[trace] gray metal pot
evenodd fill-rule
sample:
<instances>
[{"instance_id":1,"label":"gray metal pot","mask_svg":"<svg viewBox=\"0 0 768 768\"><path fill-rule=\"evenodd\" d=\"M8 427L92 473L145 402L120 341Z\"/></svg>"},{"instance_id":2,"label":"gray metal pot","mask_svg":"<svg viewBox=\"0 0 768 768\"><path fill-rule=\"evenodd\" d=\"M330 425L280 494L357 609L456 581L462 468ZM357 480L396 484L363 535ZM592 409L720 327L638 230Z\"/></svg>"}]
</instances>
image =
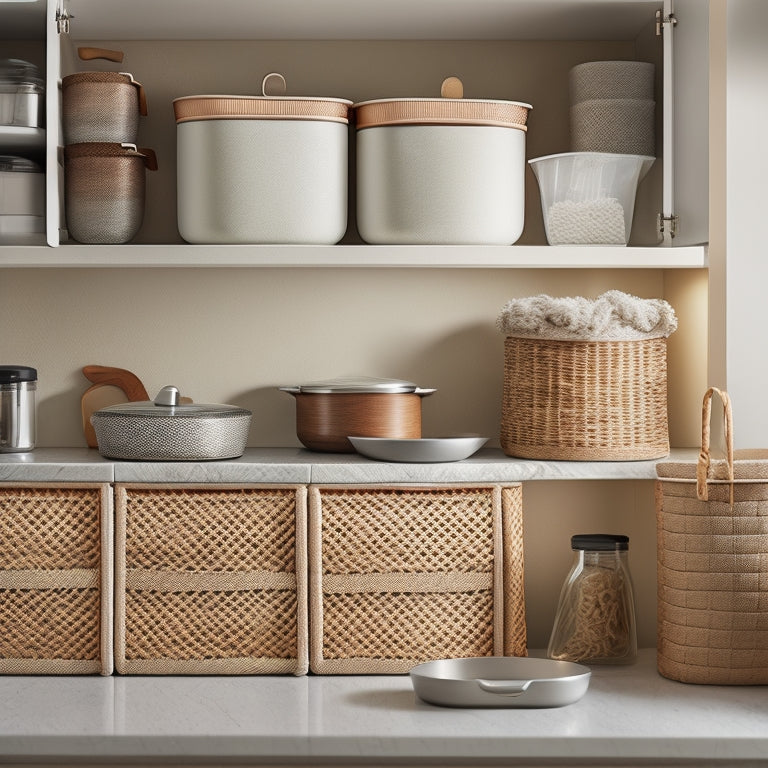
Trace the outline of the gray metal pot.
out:
<instances>
[{"instance_id":1,"label":"gray metal pot","mask_svg":"<svg viewBox=\"0 0 768 768\"><path fill-rule=\"evenodd\" d=\"M107 458L158 461L217 460L239 457L244 453L252 415L250 411L236 406L217 404L185 404L180 402L179 391L176 387L168 386L160 390L154 401L145 401L114 405L94 412L91 417L100 453Z\"/></svg>"}]
</instances>

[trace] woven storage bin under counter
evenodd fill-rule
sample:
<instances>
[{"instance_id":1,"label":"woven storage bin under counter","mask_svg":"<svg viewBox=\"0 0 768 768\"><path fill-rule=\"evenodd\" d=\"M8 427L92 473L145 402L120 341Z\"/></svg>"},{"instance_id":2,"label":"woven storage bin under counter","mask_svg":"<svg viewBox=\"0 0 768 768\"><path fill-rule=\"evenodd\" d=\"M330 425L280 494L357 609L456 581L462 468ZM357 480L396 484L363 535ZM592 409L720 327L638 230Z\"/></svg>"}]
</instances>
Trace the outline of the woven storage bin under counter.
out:
<instances>
[{"instance_id":1,"label":"woven storage bin under counter","mask_svg":"<svg viewBox=\"0 0 768 768\"><path fill-rule=\"evenodd\" d=\"M309 492L310 633L310 669L318 674L404 673L417 663L440 658L503 655L526 655L526 632L523 581L522 486L448 486L420 485L416 486L311 486Z\"/></svg>"},{"instance_id":2,"label":"woven storage bin under counter","mask_svg":"<svg viewBox=\"0 0 768 768\"><path fill-rule=\"evenodd\" d=\"M667 402L667 376L666 337L677 325L673 310L665 301L640 299L612 290L593 301L580 298L554 299L546 295L509 301L498 318L498 328L506 334L500 443L508 456L540 460L645 460L664 457L669 453Z\"/></svg>"},{"instance_id":3,"label":"woven storage bin under counter","mask_svg":"<svg viewBox=\"0 0 768 768\"><path fill-rule=\"evenodd\" d=\"M658 463L656 489L658 577L658 670L663 676L686 683L726 685L768 684L768 449L733 450L731 404L727 394L711 387L705 394L703 404L702 446L698 460ZM726 459L710 459L710 434L711 399L715 392L724 402Z\"/></svg>"},{"instance_id":4,"label":"woven storage bin under counter","mask_svg":"<svg viewBox=\"0 0 768 768\"><path fill-rule=\"evenodd\" d=\"M110 487L104 484L0 484L0 643L0 672L8 674L111 674L113 668L112 645L112 499Z\"/></svg>"},{"instance_id":5,"label":"woven storage bin under counter","mask_svg":"<svg viewBox=\"0 0 768 768\"><path fill-rule=\"evenodd\" d=\"M126 674L303 674L307 672L306 515L306 486L116 485L116 589L115 662L117 671Z\"/></svg>"}]
</instances>

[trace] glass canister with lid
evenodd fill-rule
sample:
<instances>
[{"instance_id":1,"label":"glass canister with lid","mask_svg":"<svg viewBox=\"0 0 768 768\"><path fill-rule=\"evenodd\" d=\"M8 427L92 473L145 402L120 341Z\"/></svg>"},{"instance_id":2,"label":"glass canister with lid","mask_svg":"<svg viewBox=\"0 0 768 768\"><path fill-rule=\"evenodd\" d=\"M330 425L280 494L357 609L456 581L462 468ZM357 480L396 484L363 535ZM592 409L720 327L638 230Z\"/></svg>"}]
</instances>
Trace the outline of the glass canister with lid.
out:
<instances>
[{"instance_id":1,"label":"glass canister with lid","mask_svg":"<svg viewBox=\"0 0 768 768\"><path fill-rule=\"evenodd\" d=\"M547 654L552 659L598 664L631 664L636 660L637 646L633 588L628 561L629 538L625 535L603 534L579 534L572 537L573 562L561 592Z\"/></svg>"}]
</instances>

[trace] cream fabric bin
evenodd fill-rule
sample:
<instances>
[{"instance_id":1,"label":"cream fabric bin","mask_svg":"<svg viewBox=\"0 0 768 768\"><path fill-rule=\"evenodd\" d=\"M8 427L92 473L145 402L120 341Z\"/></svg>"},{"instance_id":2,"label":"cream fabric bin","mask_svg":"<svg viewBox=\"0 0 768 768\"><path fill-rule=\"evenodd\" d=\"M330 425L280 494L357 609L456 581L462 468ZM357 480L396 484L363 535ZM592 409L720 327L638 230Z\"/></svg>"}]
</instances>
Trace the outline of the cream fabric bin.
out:
<instances>
[{"instance_id":1,"label":"cream fabric bin","mask_svg":"<svg viewBox=\"0 0 768 768\"><path fill-rule=\"evenodd\" d=\"M443 98L387 99L356 103L357 197L357 225L361 238L370 244L512 244L521 236L524 222L525 137L529 103L456 98L464 89L453 90L450 77L443 85Z\"/></svg>"},{"instance_id":2,"label":"cream fabric bin","mask_svg":"<svg viewBox=\"0 0 768 768\"><path fill-rule=\"evenodd\" d=\"M177 161L178 231L187 242L215 244L336 244L344 235L347 223L348 151L348 108L351 103L342 99L306 97L201 95L175 99L174 106L177 124Z\"/></svg>"}]
</instances>

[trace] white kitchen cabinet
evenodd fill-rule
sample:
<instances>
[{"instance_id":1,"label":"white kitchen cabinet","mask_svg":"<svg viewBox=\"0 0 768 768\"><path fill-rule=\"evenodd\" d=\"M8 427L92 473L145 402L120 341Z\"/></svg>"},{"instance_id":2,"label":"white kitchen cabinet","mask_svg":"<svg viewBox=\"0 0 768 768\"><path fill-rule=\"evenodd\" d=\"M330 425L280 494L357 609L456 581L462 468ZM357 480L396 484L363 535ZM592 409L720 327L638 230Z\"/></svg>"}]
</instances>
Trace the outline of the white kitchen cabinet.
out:
<instances>
[{"instance_id":1,"label":"white kitchen cabinet","mask_svg":"<svg viewBox=\"0 0 768 768\"><path fill-rule=\"evenodd\" d=\"M112 0L49 0L2 3L0 14L8 38L34 37L45 42L47 53L47 244L67 246L63 253L51 254L41 247L11 247L0 249L0 266L337 266L667 268L707 267L708 230L707 117L708 94L707 37L708 3L685 0L627 0L515 0L502 4L490 0L390 1L369 6L363 14L351 0L259 2L257 14L244 0L222 0L211 14L209 6L174 0L136 0L128 5ZM534 105L528 129L528 157L568 150L568 69L577 62L606 58L639 59L656 63L657 162L639 190L631 247L553 248L546 246L536 180L526 172L526 230L515 247L363 247L354 224L354 177L350 190L350 222L341 246L258 246L194 247L183 243L175 226L175 130L171 102L174 97L204 92L256 93L264 74L277 68L287 76L289 93L339 96L356 100L403 95L431 96L448 73L463 77L467 97L527 100ZM140 130L139 143L157 150L161 169L148 179L146 215L142 229L130 247L94 248L66 240L61 197L63 171L57 159L61 142L59 80L72 71L103 68L130 70L146 87L151 109ZM81 42L125 50L125 62L77 61L76 48Z\"/></svg>"}]
</instances>

